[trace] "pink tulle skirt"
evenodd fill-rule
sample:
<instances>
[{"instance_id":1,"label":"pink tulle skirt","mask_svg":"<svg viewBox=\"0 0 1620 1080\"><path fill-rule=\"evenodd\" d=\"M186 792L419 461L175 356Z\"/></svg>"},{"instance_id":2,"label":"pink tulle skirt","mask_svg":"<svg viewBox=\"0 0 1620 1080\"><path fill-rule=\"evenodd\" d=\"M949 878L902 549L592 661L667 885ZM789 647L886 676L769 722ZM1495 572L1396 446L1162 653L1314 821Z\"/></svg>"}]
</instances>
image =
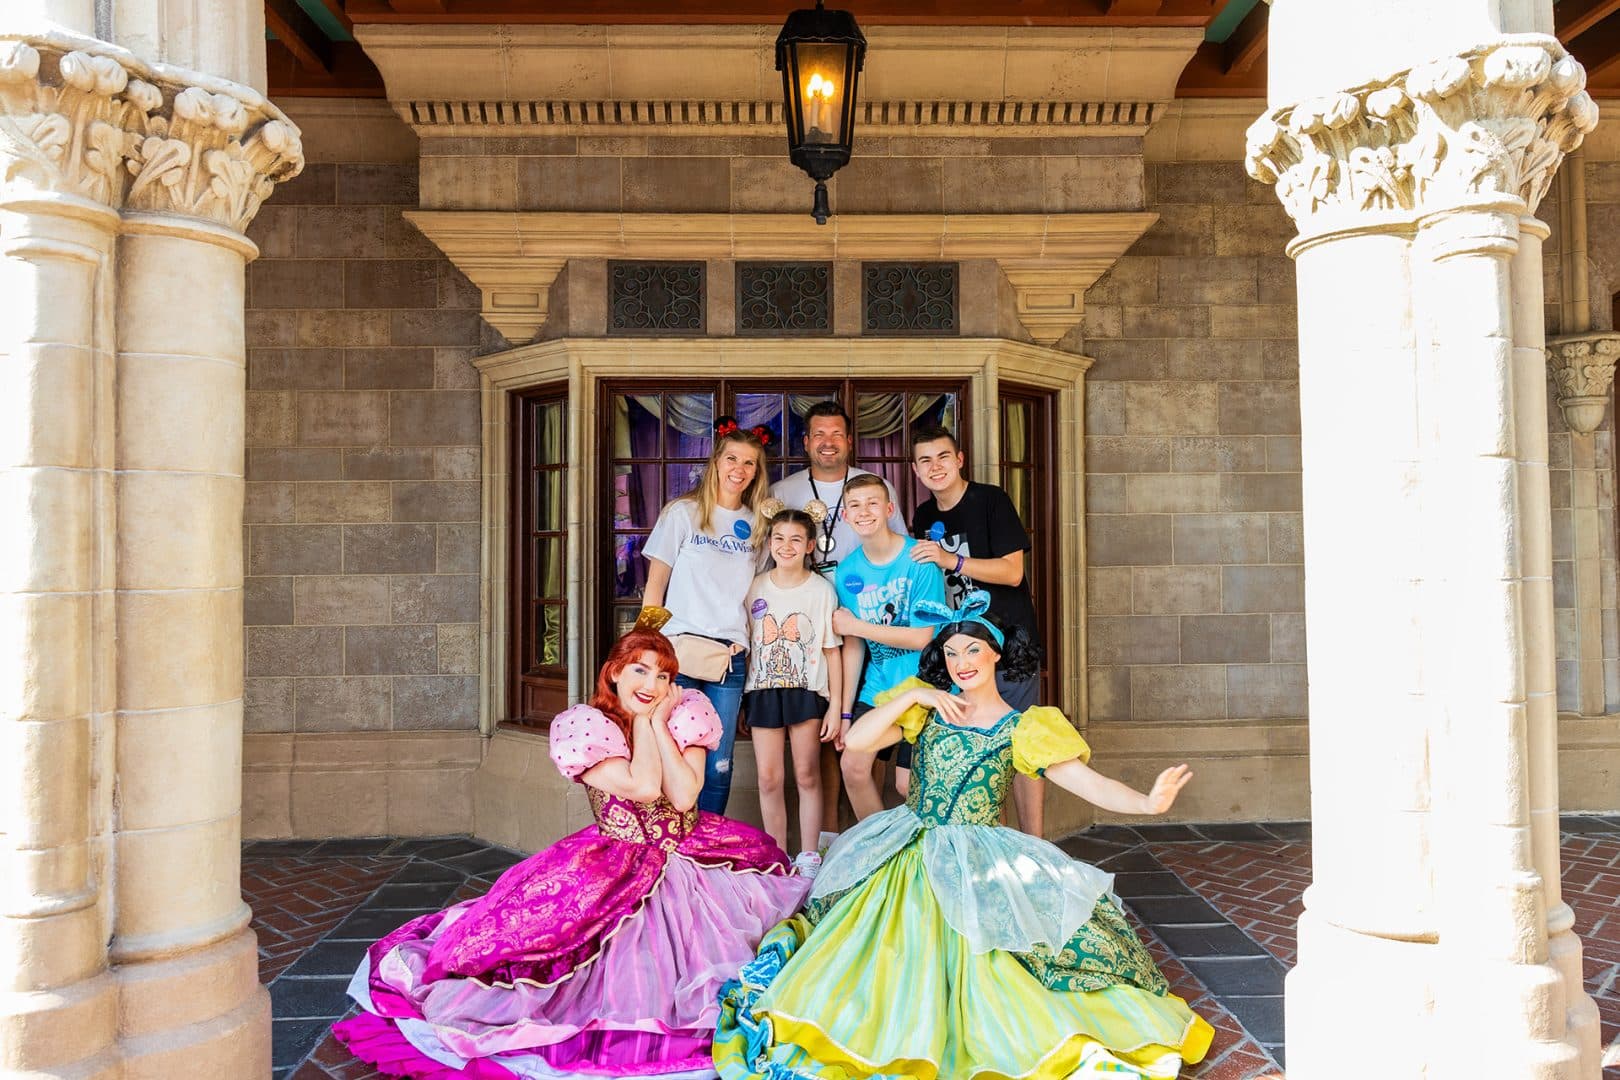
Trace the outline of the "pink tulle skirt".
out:
<instances>
[{"instance_id":1,"label":"pink tulle skirt","mask_svg":"<svg viewBox=\"0 0 1620 1080\"><path fill-rule=\"evenodd\" d=\"M334 1029L354 1054L387 1074L416 1078L487 1078L682 1074L707 1070L720 986L753 957L761 937L800 906L810 882L786 873L785 858L757 829L707 813L674 853L604 837L592 826L510 869L486 897L415 919L372 946L354 990L366 1011Z\"/></svg>"}]
</instances>

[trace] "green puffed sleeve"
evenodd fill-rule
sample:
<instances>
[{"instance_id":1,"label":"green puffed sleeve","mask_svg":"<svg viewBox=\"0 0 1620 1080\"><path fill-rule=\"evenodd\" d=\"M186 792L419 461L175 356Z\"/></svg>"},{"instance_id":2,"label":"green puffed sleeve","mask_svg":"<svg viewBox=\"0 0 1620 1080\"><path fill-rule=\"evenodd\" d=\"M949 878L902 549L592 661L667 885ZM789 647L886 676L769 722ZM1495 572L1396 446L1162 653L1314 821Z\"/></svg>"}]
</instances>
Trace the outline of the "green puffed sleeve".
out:
<instances>
[{"instance_id":1,"label":"green puffed sleeve","mask_svg":"<svg viewBox=\"0 0 1620 1080\"><path fill-rule=\"evenodd\" d=\"M921 705L913 705L908 708L894 722L899 726L906 741L914 743L933 710ZM914 689L933 689L932 685L914 676L908 678L891 688L875 695L874 702L875 706L881 706Z\"/></svg>"},{"instance_id":2,"label":"green puffed sleeve","mask_svg":"<svg viewBox=\"0 0 1620 1080\"><path fill-rule=\"evenodd\" d=\"M1015 768L1026 775L1040 776L1052 765L1077 758L1083 763L1089 761L1090 747L1058 708L1045 706L1036 706L1023 711L1012 733L1013 760Z\"/></svg>"}]
</instances>

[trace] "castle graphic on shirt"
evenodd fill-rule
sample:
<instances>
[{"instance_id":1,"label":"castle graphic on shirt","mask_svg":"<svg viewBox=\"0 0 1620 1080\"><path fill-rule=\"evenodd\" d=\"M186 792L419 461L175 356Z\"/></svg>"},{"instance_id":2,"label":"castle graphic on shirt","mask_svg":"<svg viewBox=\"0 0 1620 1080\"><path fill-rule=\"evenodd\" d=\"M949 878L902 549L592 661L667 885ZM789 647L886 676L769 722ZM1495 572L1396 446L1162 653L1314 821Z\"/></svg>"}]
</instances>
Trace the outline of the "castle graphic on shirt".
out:
<instances>
[{"instance_id":1,"label":"castle graphic on shirt","mask_svg":"<svg viewBox=\"0 0 1620 1080\"><path fill-rule=\"evenodd\" d=\"M760 688L801 688L806 686L810 642L803 639L808 637L813 641L814 629L808 616L801 612L794 612L779 623L774 615L766 614L762 620L757 640L760 650Z\"/></svg>"}]
</instances>

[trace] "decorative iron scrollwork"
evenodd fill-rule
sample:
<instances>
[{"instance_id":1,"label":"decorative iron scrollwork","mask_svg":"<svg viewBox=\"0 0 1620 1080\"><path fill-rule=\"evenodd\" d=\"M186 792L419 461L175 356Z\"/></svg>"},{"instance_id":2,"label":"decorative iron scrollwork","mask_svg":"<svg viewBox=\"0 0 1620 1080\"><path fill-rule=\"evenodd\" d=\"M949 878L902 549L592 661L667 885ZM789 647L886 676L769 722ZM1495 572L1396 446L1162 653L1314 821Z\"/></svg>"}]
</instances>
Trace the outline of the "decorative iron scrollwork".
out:
<instances>
[{"instance_id":1,"label":"decorative iron scrollwork","mask_svg":"<svg viewBox=\"0 0 1620 1080\"><path fill-rule=\"evenodd\" d=\"M959 294L958 265L954 262L868 262L863 264L863 333L870 335L953 335L959 332L958 306Z\"/></svg>"},{"instance_id":2,"label":"decorative iron scrollwork","mask_svg":"<svg viewBox=\"0 0 1620 1080\"><path fill-rule=\"evenodd\" d=\"M736 266L736 332L740 335L823 335L832 333L832 268L830 263L785 263L739 262Z\"/></svg>"},{"instance_id":3,"label":"decorative iron scrollwork","mask_svg":"<svg viewBox=\"0 0 1620 1080\"><path fill-rule=\"evenodd\" d=\"M703 334L706 328L705 299L705 264L701 262L650 262L610 261L608 277L609 297L609 332L616 334Z\"/></svg>"}]
</instances>

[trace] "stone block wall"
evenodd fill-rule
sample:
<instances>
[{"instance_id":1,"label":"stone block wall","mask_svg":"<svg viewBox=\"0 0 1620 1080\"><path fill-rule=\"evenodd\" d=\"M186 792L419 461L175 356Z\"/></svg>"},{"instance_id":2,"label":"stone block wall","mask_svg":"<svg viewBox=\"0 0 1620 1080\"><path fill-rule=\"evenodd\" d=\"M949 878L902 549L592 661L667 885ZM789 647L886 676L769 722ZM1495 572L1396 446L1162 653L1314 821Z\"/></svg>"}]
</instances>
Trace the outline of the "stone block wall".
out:
<instances>
[{"instance_id":1,"label":"stone block wall","mask_svg":"<svg viewBox=\"0 0 1620 1080\"><path fill-rule=\"evenodd\" d=\"M249 268L245 645L249 732L459 729L477 726L480 420L476 372L470 363L484 337L479 292L400 215L417 204L415 162L320 162L280 189L263 209L250 234L263 253Z\"/></svg>"},{"instance_id":2,"label":"stone block wall","mask_svg":"<svg viewBox=\"0 0 1620 1080\"><path fill-rule=\"evenodd\" d=\"M1579 688L1581 606L1577 598L1577 572L1591 572L1583 563L1595 562L1602 647L1603 711L1620 712L1620 619L1615 608L1616 550L1612 419L1590 437L1573 436L1549 387L1549 454L1558 703L1560 713L1582 713ZM1590 543L1577 546L1577 530L1584 527L1579 510L1596 507L1598 524Z\"/></svg>"},{"instance_id":3,"label":"stone block wall","mask_svg":"<svg viewBox=\"0 0 1620 1080\"><path fill-rule=\"evenodd\" d=\"M1592 295L1592 314L1594 328L1609 329L1614 327L1614 299L1620 292L1620 137L1610 136L1606 139L1590 141L1585 154L1585 190L1587 202L1589 273L1589 288ZM1620 127L1620 115L1611 120L1605 113L1605 122Z\"/></svg>"},{"instance_id":4,"label":"stone block wall","mask_svg":"<svg viewBox=\"0 0 1620 1080\"><path fill-rule=\"evenodd\" d=\"M1557 401L1557 388L1548 377L1549 458L1552 517L1558 704L1560 713L1595 715L1599 699L1605 712L1620 711L1620 615L1616 609L1616 548L1614 424L1612 409L1590 438L1570 432ZM1620 149L1601 127L1586 147L1584 166L1587 225L1587 276L1592 330L1611 328L1613 292L1620 284ZM1544 290L1547 339L1582 328L1565 326L1564 302L1573 298L1573 283L1564 281L1562 219L1568 172L1562 171L1536 214L1552 231L1544 245ZM1580 657L1596 655L1581 644L1584 635L1595 635L1600 643L1601 663L1582 665ZM1598 684L1582 693L1582 680Z\"/></svg>"},{"instance_id":5,"label":"stone block wall","mask_svg":"<svg viewBox=\"0 0 1620 1080\"><path fill-rule=\"evenodd\" d=\"M432 137L422 140L421 176L423 208L615 212L809 212L812 184L786 158L782 137L679 137L638 135L615 137L563 136L486 138ZM851 162L828 184L834 212L989 213L1140 210L1144 196L1141 138L1133 136L1009 138L861 136Z\"/></svg>"},{"instance_id":6,"label":"stone block wall","mask_svg":"<svg viewBox=\"0 0 1620 1080\"><path fill-rule=\"evenodd\" d=\"M1616 421L1613 407L1592 439L1589 462L1585 460L1588 448L1568 436L1561 412L1553 402L1551 454L1555 560L1575 542L1574 527L1569 522L1576 508L1596 505L1600 524L1597 541L1605 713L1620 713L1620 600L1617 596L1617 533L1620 523L1615 514L1616 458L1613 439ZM1617 303L1620 299L1620 140L1613 131L1620 123L1606 115L1605 138L1592 140L1586 152L1584 173L1588 236L1588 281L1593 329L1613 329ZM1560 592L1561 576L1573 578L1577 568L1555 562L1555 596ZM1559 685L1561 710L1564 706L1571 675L1567 665L1561 665ZM1567 477L1559 449L1570 446ZM1591 483L1578 478L1581 469L1592 469ZM1560 631L1568 620L1560 610ZM1560 648L1560 659L1572 655ZM1611 735L1620 743L1620 730ZM1567 515L1557 512L1567 506Z\"/></svg>"},{"instance_id":7,"label":"stone block wall","mask_svg":"<svg viewBox=\"0 0 1620 1080\"><path fill-rule=\"evenodd\" d=\"M1306 702L1297 349L1293 264L1282 252L1294 229L1270 189L1249 181L1237 160L1150 161L1145 172L1147 204L1161 219L1087 294L1084 350L1095 359L1087 387L1088 678L1090 733L1095 746L1122 757L1126 778L1146 782L1175 755L1194 757L1202 779L1186 795L1193 818L1300 816L1306 812L1304 745Z\"/></svg>"}]
</instances>

